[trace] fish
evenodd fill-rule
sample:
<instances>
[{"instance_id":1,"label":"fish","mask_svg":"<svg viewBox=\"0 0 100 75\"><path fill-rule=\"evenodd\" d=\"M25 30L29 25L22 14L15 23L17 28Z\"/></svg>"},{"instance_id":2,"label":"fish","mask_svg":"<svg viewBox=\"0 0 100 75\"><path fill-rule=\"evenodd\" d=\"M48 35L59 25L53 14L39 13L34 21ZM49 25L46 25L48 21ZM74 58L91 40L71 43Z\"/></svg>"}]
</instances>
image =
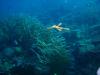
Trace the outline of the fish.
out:
<instances>
[{"instance_id":1,"label":"fish","mask_svg":"<svg viewBox=\"0 0 100 75\"><path fill-rule=\"evenodd\" d=\"M69 31L70 29L71 28L67 28L61 27L62 23L58 23L60 24L54 25L52 26L47 28L48 30L55 29L58 31L62 31L65 30Z\"/></svg>"}]
</instances>

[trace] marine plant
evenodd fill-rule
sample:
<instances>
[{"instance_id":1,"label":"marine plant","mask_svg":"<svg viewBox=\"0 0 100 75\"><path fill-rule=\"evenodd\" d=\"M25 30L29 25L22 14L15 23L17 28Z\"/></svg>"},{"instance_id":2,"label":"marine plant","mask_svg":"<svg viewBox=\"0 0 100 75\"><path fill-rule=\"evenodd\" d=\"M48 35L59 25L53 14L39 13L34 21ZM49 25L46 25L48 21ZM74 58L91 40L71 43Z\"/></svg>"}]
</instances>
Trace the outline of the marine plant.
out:
<instances>
[{"instance_id":1,"label":"marine plant","mask_svg":"<svg viewBox=\"0 0 100 75\"><path fill-rule=\"evenodd\" d=\"M25 64L29 64L34 65L35 69L38 71L37 75L42 74L44 73L42 72L47 72L47 71L51 73L51 74L55 74L59 75L63 73L64 70L70 62L70 55L71 57L70 51L66 49L66 43L64 37L63 38L60 34L52 32L53 31L48 31L46 27L41 24L36 18L33 18L29 16L21 16L19 17L15 16L13 17L8 19L0 22L0 39L1 47L0 45L1 53L2 54L4 51L6 55L6 53L5 49L8 48L15 51L12 52L14 53L9 53L13 55L12 56L6 57L1 55L0 57L8 60L8 62L11 62L10 64L10 67L12 62L13 67L9 68L9 65L7 69L8 70L10 71L11 68L22 65L25 67ZM8 64L10 63L6 63ZM2 63L2 60L1 61Z\"/></svg>"}]
</instances>

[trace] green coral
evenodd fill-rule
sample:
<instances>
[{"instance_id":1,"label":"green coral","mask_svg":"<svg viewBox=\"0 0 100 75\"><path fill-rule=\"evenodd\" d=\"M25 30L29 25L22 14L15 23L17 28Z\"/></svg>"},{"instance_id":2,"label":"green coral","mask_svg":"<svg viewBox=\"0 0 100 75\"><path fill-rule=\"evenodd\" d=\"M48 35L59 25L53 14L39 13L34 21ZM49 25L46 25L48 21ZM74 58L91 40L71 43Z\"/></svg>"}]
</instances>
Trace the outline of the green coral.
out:
<instances>
[{"instance_id":1,"label":"green coral","mask_svg":"<svg viewBox=\"0 0 100 75\"><path fill-rule=\"evenodd\" d=\"M54 33L50 31L48 31L46 27L41 24L36 18L33 18L29 16L25 17L27 16L21 16L19 17L15 17L5 20L7 21L2 22L2 25L0 25L1 26L0 31L1 32L0 36L2 36L2 38L0 38L1 39L6 40L6 42L3 41L4 46L6 47L8 46L14 49L18 54L15 54L13 58L12 56L10 60L9 58L9 61L13 61L12 58L13 60L16 56L16 59L23 57L24 57L20 63L25 63L25 64L29 63L33 64L35 63L37 68L40 72L41 69L43 72L44 68L45 67L49 67L52 73L52 74L57 73L59 75L61 71L59 70L63 69L63 67L64 65L69 63L70 57L70 51L66 50L66 44L65 40L60 34ZM6 62L4 65L4 66L6 65L10 66L8 64L10 63ZM31 55L28 53L32 52L33 54ZM35 56L38 59L34 59Z\"/></svg>"},{"instance_id":2,"label":"green coral","mask_svg":"<svg viewBox=\"0 0 100 75\"><path fill-rule=\"evenodd\" d=\"M15 65L11 63L12 62L6 59L5 60L4 59L2 63L0 63L0 68L2 71L9 72L11 68L13 68Z\"/></svg>"},{"instance_id":3,"label":"green coral","mask_svg":"<svg viewBox=\"0 0 100 75\"><path fill-rule=\"evenodd\" d=\"M41 64L42 65L47 65L47 63L50 68L52 73L56 73L55 72L59 74L57 75L61 74L60 71L61 73L61 69L63 69L65 64L68 64L69 63L70 55L70 51L66 50L66 44L65 40L62 36L58 35L56 35L56 33L49 32L46 30L44 30L41 32L40 33L40 35L41 36L37 37L36 44L41 53L40 56L37 52L36 54L38 58L40 63L38 65L41 67L39 68L43 68L39 65ZM43 34L41 34L41 33L45 33ZM43 37L46 36L48 37Z\"/></svg>"}]
</instances>

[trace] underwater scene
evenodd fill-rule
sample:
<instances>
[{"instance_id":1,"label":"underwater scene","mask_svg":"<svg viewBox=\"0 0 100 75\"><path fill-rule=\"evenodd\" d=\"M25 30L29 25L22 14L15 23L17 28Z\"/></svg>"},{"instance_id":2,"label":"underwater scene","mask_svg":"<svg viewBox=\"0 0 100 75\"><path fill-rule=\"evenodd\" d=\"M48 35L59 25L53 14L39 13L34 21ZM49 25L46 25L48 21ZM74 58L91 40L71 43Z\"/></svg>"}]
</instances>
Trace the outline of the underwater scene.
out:
<instances>
[{"instance_id":1,"label":"underwater scene","mask_svg":"<svg viewBox=\"0 0 100 75\"><path fill-rule=\"evenodd\" d=\"M100 75L100 0L0 0L0 75Z\"/></svg>"}]
</instances>

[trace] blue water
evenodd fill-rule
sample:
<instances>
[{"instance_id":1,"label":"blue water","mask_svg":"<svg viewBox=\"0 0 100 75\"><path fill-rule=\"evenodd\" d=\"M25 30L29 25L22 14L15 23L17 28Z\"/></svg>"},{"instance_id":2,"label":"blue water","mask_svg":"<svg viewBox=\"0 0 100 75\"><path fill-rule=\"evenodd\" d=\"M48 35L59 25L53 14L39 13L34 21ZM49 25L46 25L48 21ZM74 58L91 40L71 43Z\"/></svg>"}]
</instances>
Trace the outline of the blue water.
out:
<instances>
[{"instance_id":1,"label":"blue water","mask_svg":"<svg viewBox=\"0 0 100 75\"><path fill-rule=\"evenodd\" d=\"M0 75L97 75L97 70L99 69L100 65L100 1L98 0L0 0ZM53 27L53 26L57 26L58 27ZM58 28L60 27L61 29Z\"/></svg>"},{"instance_id":2,"label":"blue water","mask_svg":"<svg viewBox=\"0 0 100 75\"><path fill-rule=\"evenodd\" d=\"M0 11L1 15L5 16L6 15L14 15L23 14L33 16L37 16L43 20L43 19L49 21L47 20L52 21L58 21L62 20L59 18L66 16L64 15L69 16L66 18L73 20L75 16L75 18L79 17L80 18L86 15L87 17L87 15L91 15L93 16L95 15L99 17L100 15L99 16L100 11L100 7L99 0L87 0L89 1L85 0L80 0L82 1L78 0L77 1L75 0L8 0L10 1L6 0L1 0L0 3Z\"/></svg>"}]
</instances>

